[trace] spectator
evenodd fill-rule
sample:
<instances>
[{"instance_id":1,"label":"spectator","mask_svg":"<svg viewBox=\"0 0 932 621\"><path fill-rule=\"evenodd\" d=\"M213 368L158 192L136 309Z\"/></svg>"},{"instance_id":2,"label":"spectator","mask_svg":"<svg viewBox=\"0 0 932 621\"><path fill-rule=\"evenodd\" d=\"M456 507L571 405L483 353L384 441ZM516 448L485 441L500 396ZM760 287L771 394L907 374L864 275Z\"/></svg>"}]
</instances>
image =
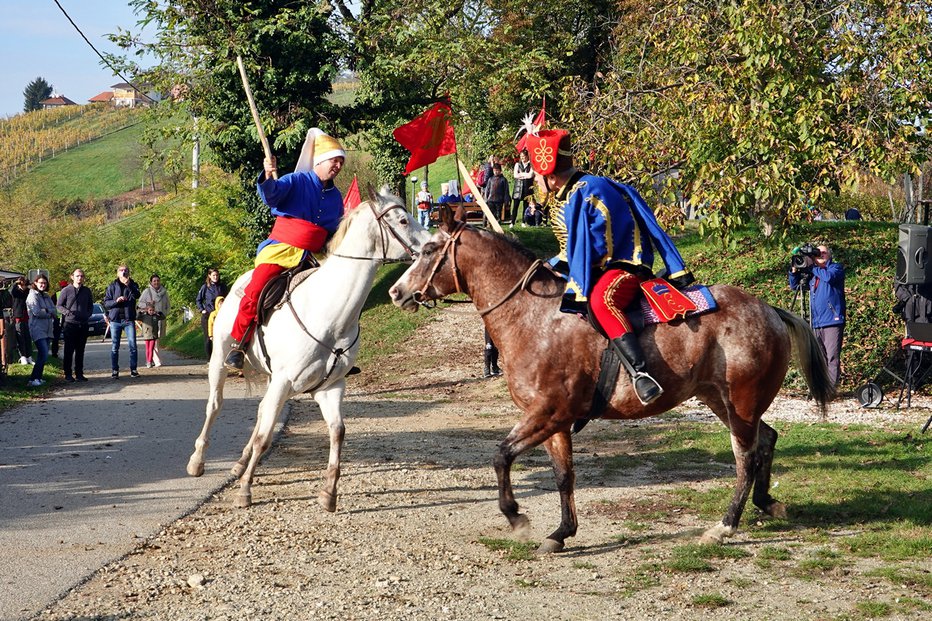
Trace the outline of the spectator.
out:
<instances>
[{"instance_id":1,"label":"spectator","mask_svg":"<svg viewBox=\"0 0 932 621\"><path fill-rule=\"evenodd\" d=\"M312 128L308 133L295 171L278 179L274 177L277 165L274 157L265 159L263 163L264 171L257 180L257 193L277 219L268 238L259 245L252 276L240 301L232 332L233 344L224 361L226 366L234 370L242 370L245 360L245 349L252 335L257 314L259 296L266 283L289 268L296 267L311 253L320 251L337 228L343 215L343 203L341 193L334 183L345 162L346 153L340 143L317 128Z\"/></svg>"},{"instance_id":2,"label":"spectator","mask_svg":"<svg viewBox=\"0 0 932 621\"><path fill-rule=\"evenodd\" d=\"M507 210L507 202L510 196L508 182L502 173L502 168L500 164L496 163L493 167L493 176L487 181L484 192L484 197L491 212L498 217L504 222L508 215Z\"/></svg>"},{"instance_id":3,"label":"spectator","mask_svg":"<svg viewBox=\"0 0 932 621\"><path fill-rule=\"evenodd\" d=\"M26 301L29 317L29 329L31 337L36 345L37 359L34 365L28 386L37 387L45 383L43 379L44 368L48 357L50 344L54 334L54 321L56 317L56 307L48 293L49 282L47 277L41 274L35 279Z\"/></svg>"},{"instance_id":4,"label":"spectator","mask_svg":"<svg viewBox=\"0 0 932 621\"><path fill-rule=\"evenodd\" d=\"M83 372L84 366L84 355L88 332L88 321L93 311L93 301L91 292L84 284L85 276L83 271L79 268L72 272L72 284L63 288L58 297L57 307L62 319L62 333L64 344L64 350L63 371L67 382L79 381L84 382L88 381Z\"/></svg>"},{"instance_id":5,"label":"spectator","mask_svg":"<svg viewBox=\"0 0 932 621\"><path fill-rule=\"evenodd\" d=\"M20 276L14 282L9 291L12 298L12 316L20 364L34 364L32 357L31 337L29 330L27 306L26 302L30 289L25 277Z\"/></svg>"},{"instance_id":6,"label":"spectator","mask_svg":"<svg viewBox=\"0 0 932 621\"><path fill-rule=\"evenodd\" d=\"M217 316L220 310L225 299L225 296L218 296L215 301L215 308L210 314L208 318L208 323L207 325L208 335L211 340L213 337L213 327Z\"/></svg>"},{"instance_id":7,"label":"spectator","mask_svg":"<svg viewBox=\"0 0 932 621\"><path fill-rule=\"evenodd\" d=\"M119 352L121 337L125 331L129 354L130 377L140 377L137 368L136 319L137 313L136 309L140 294L137 284L130 278L130 271L127 266L121 264L117 270L117 277L107 288L104 298L103 303L110 321L109 325L111 337L111 378L118 379L119 375Z\"/></svg>"},{"instance_id":8,"label":"spectator","mask_svg":"<svg viewBox=\"0 0 932 621\"><path fill-rule=\"evenodd\" d=\"M204 348L207 359L210 359L212 352L212 342L208 328L208 320L209 316L215 309L215 300L220 296L225 296L229 293L226 285L222 284L219 279L219 272L217 268L212 267L207 270L205 282L201 287L196 297L196 306L200 310L202 331L204 340Z\"/></svg>"},{"instance_id":9,"label":"spectator","mask_svg":"<svg viewBox=\"0 0 932 621\"><path fill-rule=\"evenodd\" d=\"M543 213L539 208L533 195L528 196L528 204L524 212L524 216L523 220L525 225L532 226L541 226L543 222Z\"/></svg>"},{"instance_id":10,"label":"spectator","mask_svg":"<svg viewBox=\"0 0 932 621\"><path fill-rule=\"evenodd\" d=\"M167 316L170 310L170 304L168 292L161 284L160 275L154 274L150 276L149 285L141 294L139 300L139 306L141 310L140 323L141 327L140 334L145 343L146 349L146 368L158 367L162 366L159 349L159 340L165 336Z\"/></svg>"},{"instance_id":11,"label":"spectator","mask_svg":"<svg viewBox=\"0 0 932 621\"><path fill-rule=\"evenodd\" d=\"M53 337L51 345L51 357L58 358L62 324L61 318L57 312L57 302L58 296L63 288L69 285L65 279L58 282L58 292L51 297L56 306L56 315L54 320L53 333Z\"/></svg>"},{"instance_id":12,"label":"spectator","mask_svg":"<svg viewBox=\"0 0 932 621\"><path fill-rule=\"evenodd\" d=\"M486 330L485 330L484 337L485 339L483 377L488 378L502 375L502 372L498 365L499 351Z\"/></svg>"},{"instance_id":13,"label":"spectator","mask_svg":"<svg viewBox=\"0 0 932 621\"><path fill-rule=\"evenodd\" d=\"M416 200L419 218L419 222L425 229L430 227L430 216L433 205L432 204L433 200L432 196L428 190L428 185L427 181L421 181L421 189L416 196Z\"/></svg>"},{"instance_id":14,"label":"spectator","mask_svg":"<svg viewBox=\"0 0 932 621\"><path fill-rule=\"evenodd\" d=\"M525 210L518 211L522 204L528 196L532 193L533 187L534 173L529 158L527 150L525 149L519 153L519 161L515 163L513 172L514 180L514 186L512 196L511 222L514 224L518 221L519 214L524 214Z\"/></svg>"},{"instance_id":15,"label":"spectator","mask_svg":"<svg viewBox=\"0 0 932 621\"><path fill-rule=\"evenodd\" d=\"M791 289L797 290L802 286L809 286L811 325L828 363L830 381L837 387L840 375L840 355L846 318L846 305L844 288L845 274L843 266L839 263L833 262L830 248L822 244L818 248L820 255L816 258L806 257L806 264L799 268L792 266L789 273L789 284Z\"/></svg>"}]
</instances>

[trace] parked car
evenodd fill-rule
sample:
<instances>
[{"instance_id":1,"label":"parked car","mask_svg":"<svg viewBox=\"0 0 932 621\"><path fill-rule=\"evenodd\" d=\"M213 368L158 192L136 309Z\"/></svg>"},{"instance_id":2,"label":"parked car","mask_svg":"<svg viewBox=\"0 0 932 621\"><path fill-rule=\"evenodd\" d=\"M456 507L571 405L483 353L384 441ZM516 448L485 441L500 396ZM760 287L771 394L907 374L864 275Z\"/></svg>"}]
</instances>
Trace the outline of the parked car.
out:
<instances>
[{"instance_id":1,"label":"parked car","mask_svg":"<svg viewBox=\"0 0 932 621\"><path fill-rule=\"evenodd\" d=\"M103 306L98 303L93 303L93 311L88 322L88 335L104 335L107 328L107 323L105 317L106 312Z\"/></svg>"}]
</instances>

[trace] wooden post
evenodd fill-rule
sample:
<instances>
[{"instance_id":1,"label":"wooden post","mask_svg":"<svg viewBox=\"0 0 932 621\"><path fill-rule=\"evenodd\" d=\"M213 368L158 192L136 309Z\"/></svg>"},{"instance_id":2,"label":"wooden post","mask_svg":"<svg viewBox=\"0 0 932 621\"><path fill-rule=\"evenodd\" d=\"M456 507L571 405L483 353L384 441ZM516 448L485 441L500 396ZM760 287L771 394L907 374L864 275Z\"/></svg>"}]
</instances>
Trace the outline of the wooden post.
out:
<instances>
[{"instance_id":1,"label":"wooden post","mask_svg":"<svg viewBox=\"0 0 932 621\"><path fill-rule=\"evenodd\" d=\"M258 131L259 136L266 158L271 159L272 155L269 143L263 128L251 89L241 56L237 54L236 61L255 125ZM273 172L273 178L278 179L277 172Z\"/></svg>"},{"instance_id":2,"label":"wooden post","mask_svg":"<svg viewBox=\"0 0 932 621\"><path fill-rule=\"evenodd\" d=\"M457 158L457 164L465 182L473 194L475 202L477 202L485 215L494 231L501 234L505 234L499 223L481 195L481 193L475 185L470 175L468 170L462 161Z\"/></svg>"}]
</instances>

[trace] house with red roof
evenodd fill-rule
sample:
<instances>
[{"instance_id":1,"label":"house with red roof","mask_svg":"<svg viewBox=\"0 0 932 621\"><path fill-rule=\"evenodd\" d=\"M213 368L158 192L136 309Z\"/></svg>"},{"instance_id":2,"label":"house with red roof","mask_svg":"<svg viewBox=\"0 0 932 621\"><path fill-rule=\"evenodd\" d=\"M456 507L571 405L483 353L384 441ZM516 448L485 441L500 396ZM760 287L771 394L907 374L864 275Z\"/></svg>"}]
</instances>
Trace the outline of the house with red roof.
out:
<instances>
[{"instance_id":1,"label":"house with red roof","mask_svg":"<svg viewBox=\"0 0 932 621\"><path fill-rule=\"evenodd\" d=\"M113 99L114 95L112 91L104 91L93 97L87 101L92 104L98 103L105 104L111 104Z\"/></svg>"},{"instance_id":2,"label":"house with red roof","mask_svg":"<svg viewBox=\"0 0 932 621\"><path fill-rule=\"evenodd\" d=\"M53 109L71 105L79 105L62 95L53 95L53 97L44 100L40 102L42 109Z\"/></svg>"},{"instance_id":3,"label":"house with red roof","mask_svg":"<svg viewBox=\"0 0 932 621\"><path fill-rule=\"evenodd\" d=\"M162 99L160 95L153 91L144 93L133 85L125 82L112 85L112 98L111 103L116 107L133 107L150 105ZM140 85L141 88L145 88L150 85Z\"/></svg>"}]
</instances>

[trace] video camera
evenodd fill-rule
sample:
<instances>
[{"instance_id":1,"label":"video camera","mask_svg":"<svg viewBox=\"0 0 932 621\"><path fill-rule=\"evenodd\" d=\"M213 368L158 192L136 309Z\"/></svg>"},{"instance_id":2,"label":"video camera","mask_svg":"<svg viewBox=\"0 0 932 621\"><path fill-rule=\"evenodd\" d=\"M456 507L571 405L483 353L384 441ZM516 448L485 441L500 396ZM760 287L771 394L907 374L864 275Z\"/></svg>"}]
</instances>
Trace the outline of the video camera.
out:
<instances>
[{"instance_id":1,"label":"video camera","mask_svg":"<svg viewBox=\"0 0 932 621\"><path fill-rule=\"evenodd\" d=\"M793 249L791 259L791 267L797 269L797 271L807 271L811 270L814 260L821 256L821 251L814 245L810 243L805 243Z\"/></svg>"}]
</instances>

